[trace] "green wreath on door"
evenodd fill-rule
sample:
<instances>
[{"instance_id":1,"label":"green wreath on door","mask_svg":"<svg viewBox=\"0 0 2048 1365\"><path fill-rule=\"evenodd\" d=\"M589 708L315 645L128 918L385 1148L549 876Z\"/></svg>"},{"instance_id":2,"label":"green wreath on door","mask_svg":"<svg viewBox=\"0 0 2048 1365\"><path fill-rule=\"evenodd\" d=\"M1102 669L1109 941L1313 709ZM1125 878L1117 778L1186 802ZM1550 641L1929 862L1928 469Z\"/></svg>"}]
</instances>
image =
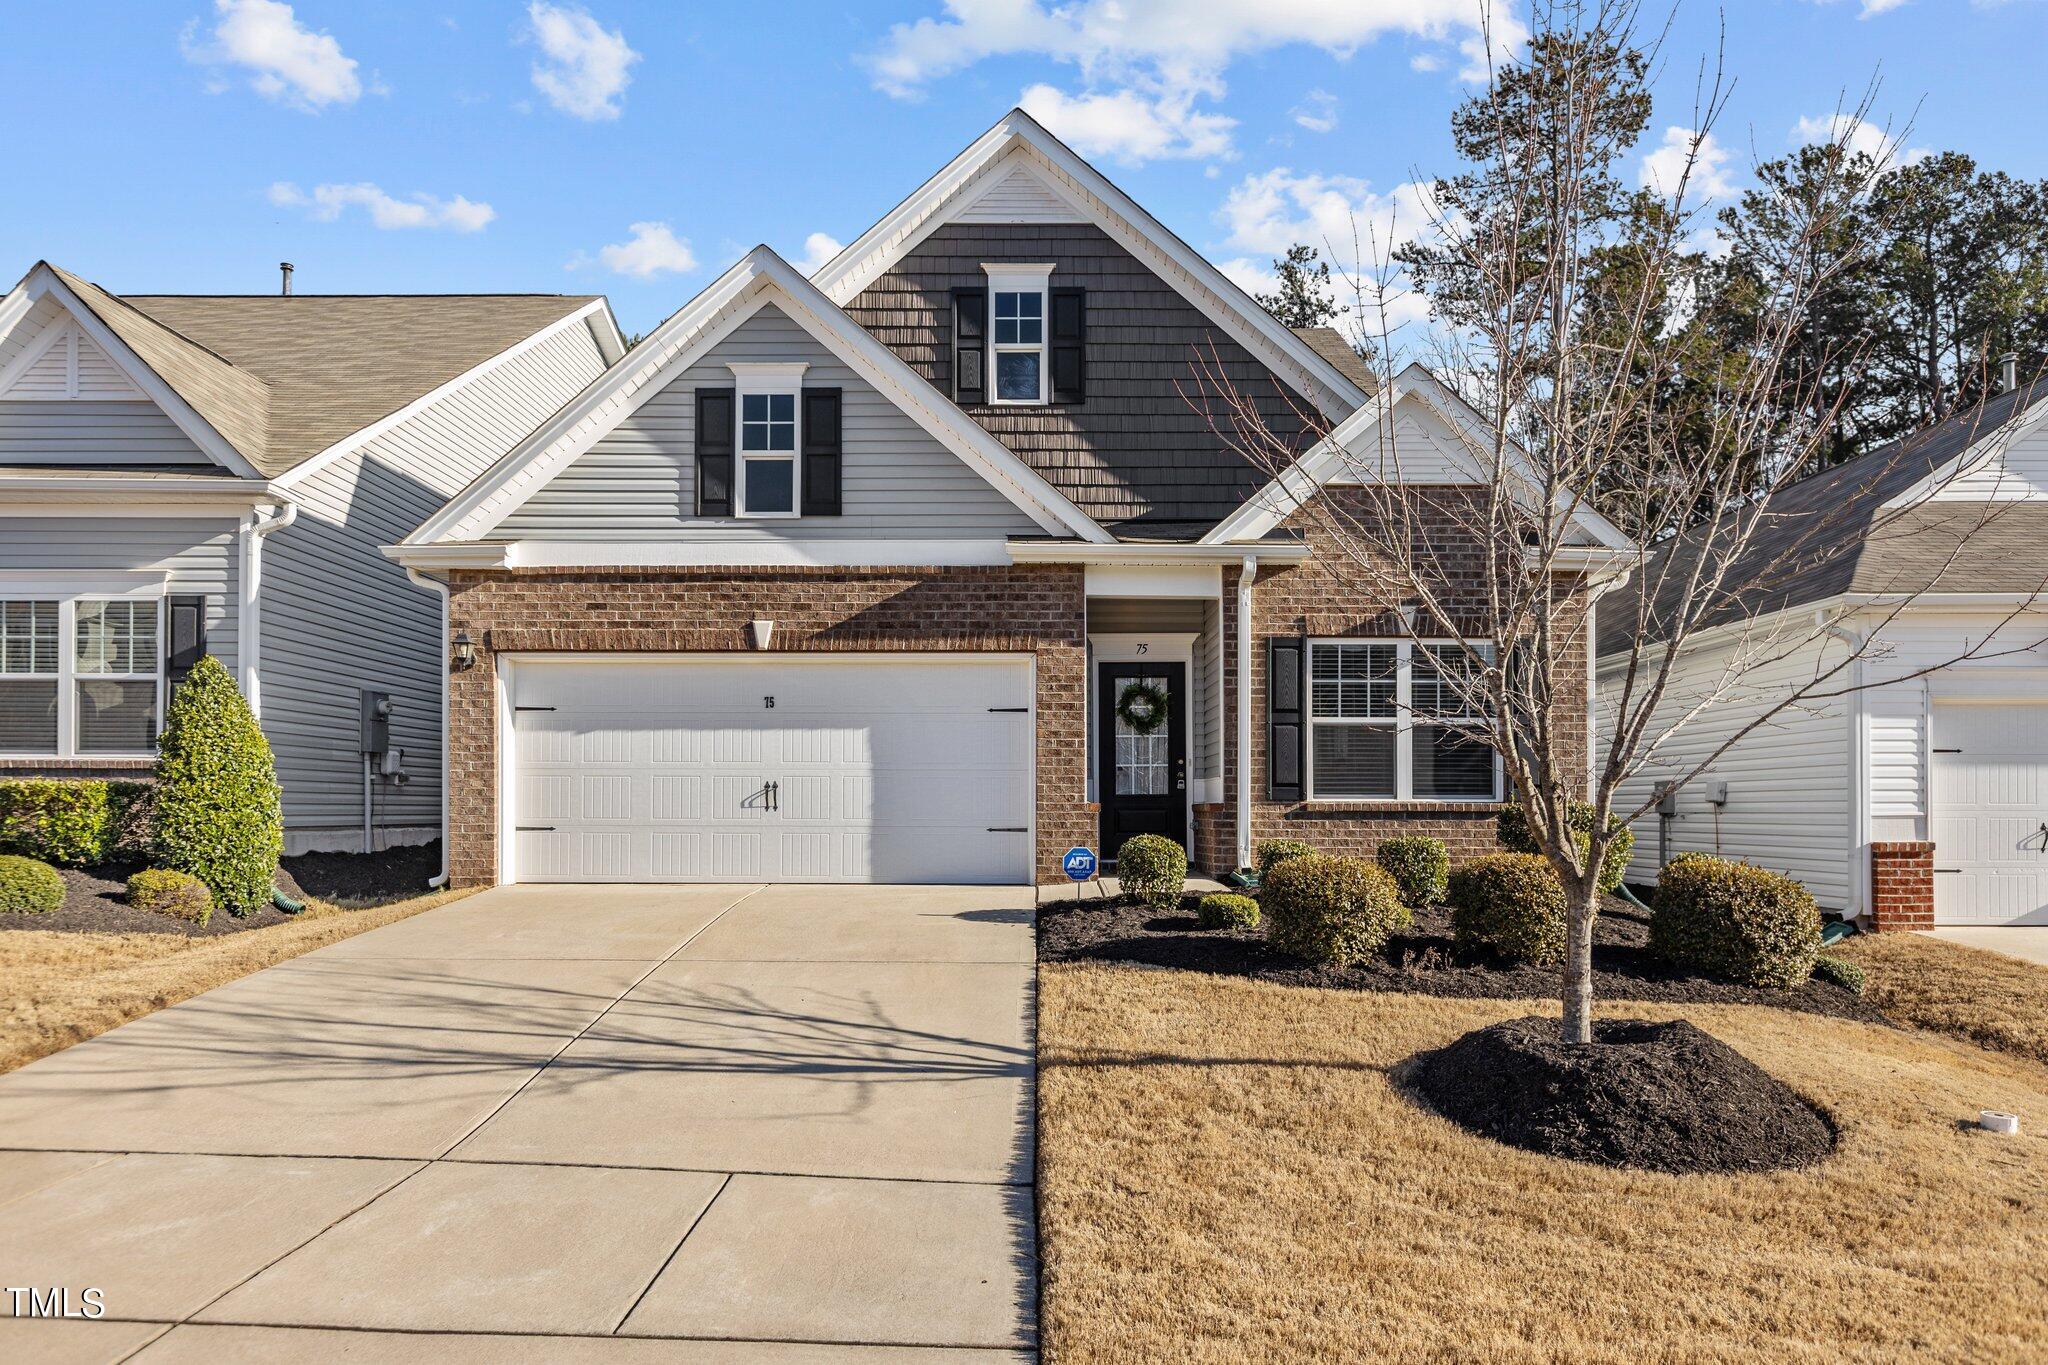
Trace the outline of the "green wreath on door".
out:
<instances>
[{"instance_id":1,"label":"green wreath on door","mask_svg":"<svg viewBox=\"0 0 2048 1365\"><path fill-rule=\"evenodd\" d=\"M1114 710L1118 720L1133 733L1140 736L1148 736L1157 732L1170 718L1170 698L1163 688L1141 681L1132 681L1123 685Z\"/></svg>"}]
</instances>

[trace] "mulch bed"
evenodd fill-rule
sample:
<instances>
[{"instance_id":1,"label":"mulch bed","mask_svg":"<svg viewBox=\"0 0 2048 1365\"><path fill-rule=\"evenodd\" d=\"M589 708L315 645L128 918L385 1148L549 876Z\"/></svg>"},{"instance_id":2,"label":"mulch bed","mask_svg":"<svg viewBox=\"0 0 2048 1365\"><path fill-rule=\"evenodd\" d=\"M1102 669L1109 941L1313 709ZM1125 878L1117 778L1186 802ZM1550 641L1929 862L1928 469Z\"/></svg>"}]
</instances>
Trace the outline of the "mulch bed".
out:
<instances>
[{"instance_id":1,"label":"mulch bed","mask_svg":"<svg viewBox=\"0 0 2048 1365\"><path fill-rule=\"evenodd\" d=\"M164 914L134 909L125 903L125 880L145 864L106 865L90 869L58 869L66 889L64 904L50 914L0 914L0 931L19 930L95 933L154 933L199 938L217 937L288 922L291 918L273 905L240 919L216 910L204 927ZM439 842L426 845L392 849L370 855L355 853L318 853L285 858L280 865L275 884L294 900L312 897L353 910L425 894L428 879L439 871Z\"/></svg>"},{"instance_id":2,"label":"mulch bed","mask_svg":"<svg viewBox=\"0 0 2048 1365\"><path fill-rule=\"evenodd\" d=\"M1833 1127L1797 1094L1733 1049L1688 1022L1599 1021L1591 1047L1562 1042L1556 1020L1527 1016L1468 1033L1446 1047L1414 1057L1396 1072L1402 1087L1444 1117L1476 1133L1525 1150L1601 1165L1681 1174L1773 1171L1806 1167L1825 1159L1836 1145Z\"/></svg>"},{"instance_id":3,"label":"mulch bed","mask_svg":"<svg viewBox=\"0 0 2048 1365\"><path fill-rule=\"evenodd\" d=\"M1461 955L1451 937L1448 912L1440 907L1418 912L1411 929L1390 939L1380 959L1350 968L1316 967L1268 948L1261 930L1200 930L1193 915L1199 896L1189 895L1178 911L1162 912L1124 901L1047 899L1039 908L1038 954L1041 961L1121 961L1322 988L1411 993L1462 998L1557 999L1560 994L1559 970ZM1596 999L1682 1003L1759 1004L1864 1022L1888 1022L1877 1008L1834 984L1813 979L1790 991L1742 987L1684 974L1648 954L1648 915L1618 898L1609 898L1595 926L1593 989Z\"/></svg>"}]
</instances>

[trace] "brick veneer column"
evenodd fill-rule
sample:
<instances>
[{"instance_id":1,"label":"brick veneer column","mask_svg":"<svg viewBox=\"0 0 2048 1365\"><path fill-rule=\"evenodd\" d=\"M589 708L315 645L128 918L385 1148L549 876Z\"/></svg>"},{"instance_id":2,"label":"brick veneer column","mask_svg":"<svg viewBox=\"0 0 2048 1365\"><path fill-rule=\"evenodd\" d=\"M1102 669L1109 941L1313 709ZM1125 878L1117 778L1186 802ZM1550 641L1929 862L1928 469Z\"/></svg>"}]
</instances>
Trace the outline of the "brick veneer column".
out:
<instances>
[{"instance_id":1,"label":"brick veneer column","mask_svg":"<svg viewBox=\"0 0 2048 1365\"><path fill-rule=\"evenodd\" d=\"M1872 919L1878 932L1933 928L1934 923L1933 876L1934 844L1926 841L1873 842L1870 848L1872 880Z\"/></svg>"},{"instance_id":2,"label":"brick veneer column","mask_svg":"<svg viewBox=\"0 0 2048 1365\"><path fill-rule=\"evenodd\" d=\"M1093 843L1096 823L1085 801L1085 594L1083 570L1076 566L903 569L757 568L460 571L452 575L450 627L479 641L477 665L450 675L450 866L454 886L488 884L497 874L496 688L499 655L518 652L581 653L751 652L748 626L756 618L775 620L771 649L763 654L962 651L1031 654L1036 664L1037 877L1059 880L1061 855L1068 846Z\"/></svg>"}]
</instances>

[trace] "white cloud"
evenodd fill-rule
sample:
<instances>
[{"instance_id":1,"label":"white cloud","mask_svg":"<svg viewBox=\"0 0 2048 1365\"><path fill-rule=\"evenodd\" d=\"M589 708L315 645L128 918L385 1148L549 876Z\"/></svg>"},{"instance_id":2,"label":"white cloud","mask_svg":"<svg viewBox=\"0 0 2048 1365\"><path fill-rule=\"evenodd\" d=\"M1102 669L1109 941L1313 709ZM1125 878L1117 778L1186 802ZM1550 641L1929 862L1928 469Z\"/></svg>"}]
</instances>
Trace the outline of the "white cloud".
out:
<instances>
[{"instance_id":1,"label":"white cloud","mask_svg":"<svg viewBox=\"0 0 2048 1365\"><path fill-rule=\"evenodd\" d=\"M1905 148L1897 138L1885 129L1851 114L1838 112L1827 116L1802 117L1794 126L1792 137L1795 145L1837 143L1851 153L1867 155L1887 169L1919 161L1931 154L1925 148Z\"/></svg>"},{"instance_id":2,"label":"white cloud","mask_svg":"<svg viewBox=\"0 0 2048 1365\"><path fill-rule=\"evenodd\" d=\"M1255 297L1273 294L1278 288L1278 277L1269 262L1250 257L1237 257L1216 263L1220 272L1250 295Z\"/></svg>"},{"instance_id":3,"label":"white cloud","mask_svg":"<svg viewBox=\"0 0 2048 1365\"><path fill-rule=\"evenodd\" d=\"M1252 293L1270 292L1275 281L1268 263L1298 242L1315 248L1340 279L1332 281L1340 300L1350 305L1354 280L1365 293L1363 326L1377 332L1383 306L1386 324L1395 327L1427 317L1427 303L1420 295L1395 284L1382 302L1371 297L1392 250L1433 230L1428 187L1406 182L1385 195L1375 192L1368 182L1350 177L1295 172L1285 167L1245 177L1231 190L1217 216L1228 232L1228 244L1250 254L1224 264L1225 273Z\"/></svg>"},{"instance_id":4,"label":"white cloud","mask_svg":"<svg viewBox=\"0 0 2048 1365\"><path fill-rule=\"evenodd\" d=\"M615 120L623 112L619 100L631 79L630 69L642 56L628 44L620 30L606 30L583 9L534 0L529 4L530 38L539 45L544 58L532 66L532 82L558 110L585 121Z\"/></svg>"},{"instance_id":5,"label":"white cloud","mask_svg":"<svg viewBox=\"0 0 2048 1365\"><path fill-rule=\"evenodd\" d=\"M1701 134L1681 126L1667 127L1661 145L1644 156L1640 169L1640 184L1668 199L1676 195L1683 182L1689 205L1697 205L1732 194L1735 187L1730 175L1731 152L1709 133Z\"/></svg>"},{"instance_id":6,"label":"white cloud","mask_svg":"<svg viewBox=\"0 0 2048 1365\"><path fill-rule=\"evenodd\" d=\"M215 0L216 24L204 40L198 36L199 19L187 25L181 41L187 59L205 65L243 67L250 73L250 85L264 96L313 111L329 105L354 103L365 89L354 59L347 57L333 36L311 31L299 23L291 6L274 0ZM212 82L208 88L215 92L225 88L225 82Z\"/></svg>"},{"instance_id":7,"label":"white cloud","mask_svg":"<svg viewBox=\"0 0 2048 1365\"><path fill-rule=\"evenodd\" d=\"M1862 0L1860 18L1869 18L1899 8L1909 0Z\"/></svg>"},{"instance_id":8,"label":"white cloud","mask_svg":"<svg viewBox=\"0 0 2048 1365\"><path fill-rule=\"evenodd\" d=\"M801 272L807 276L815 273L840 253L843 249L843 244L828 234L821 232L812 232L805 238L802 254L794 263Z\"/></svg>"},{"instance_id":9,"label":"white cloud","mask_svg":"<svg viewBox=\"0 0 2048 1365\"><path fill-rule=\"evenodd\" d=\"M1485 57L1518 49L1528 32L1511 10L1494 0L1211 0L1199 5L1154 0L943 0L944 15L896 25L864 62L878 88L898 98L917 98L936 80L990 58L1040 56L1076 67L1085 93L1060 98L1084 111L1093 124L1121 121L1136 130L1104 138L1132 161L1155 155L1201 156L1227 153L1233 122L1194 106L1223 97L1223 73L1237 58L1299 43L1343 57L1384 34L1399 33L1430 41L1455 41L1467 57L1467 70L1484 74ZM1162 139L1152 123L1170 130Z\"/></svg>"},{"instance_id":10,"label":"white cloud","mask_svg":"<svg viewBox=\"0 0 2048 1365\"><path fill-rule=\"evenodd\" d=\"M1128 164L1169 157L1196 158L1227 156L1230 152L1230 134L1237 121L1226 116L1194 111L1191 95L1148 96L1135 90L1070 96L1051 86L1039 83L1025 90L1018 101L1023 109L1086 157L1106 157Z\"/></svg>"},{"instance_id":11,"label":"white cloud","mask_svg":"<svg viewBox=\"0 0 2048 1365\"><path fill-rule=\"evenodd\" d=\"M281 181L269 186L269 202L280 207L301 208L315 221L335 221L350 207L365 209L377 229L441 228L467 234L482 229L497 216L489 203L471 201L459 195L446 199L420 192L403 199L390 195L374 183L322 184L307 192L294 183Z\"/></svg>"},{"instance_id":12,"label":"white cloud","mask_svg":"<svg viewBox=\"0 0 2048 1365\"><path fill-rule=\"evenodd\" d=\"M688 240L677 238L667 222L644 221L630 224L628 241L602 246L597 253L597 262L612 272L644 280L667 274L684 273L695 269L697 262ZM571 262L572 267L584 262Z\"/></svg>"},{"instance_id":13,"label":"white cloud","mask_svg":"<svg viewBox=\"0 0 2048 1365\"><path fill-rule=\"evenodd\" d=\"M1325 133L1333 131L1338 125L1338 100L1336 96L1321 89L1315 89L1310 91L1290 113L1296 124L1312 132Z\"/></svg>"},{"instance_id":14,"label":"white cloud","mask_svg":"<svg viewBox=\"0 0 2048 1365\"><path fill-rule=\"evenodd\" d=\"M1432 53L1425 52L1414 55L1410 60L1410 68L1419 73L1432 73L1440 70L1443 64L1441 58Z\"/></svg>"}]
</instances>

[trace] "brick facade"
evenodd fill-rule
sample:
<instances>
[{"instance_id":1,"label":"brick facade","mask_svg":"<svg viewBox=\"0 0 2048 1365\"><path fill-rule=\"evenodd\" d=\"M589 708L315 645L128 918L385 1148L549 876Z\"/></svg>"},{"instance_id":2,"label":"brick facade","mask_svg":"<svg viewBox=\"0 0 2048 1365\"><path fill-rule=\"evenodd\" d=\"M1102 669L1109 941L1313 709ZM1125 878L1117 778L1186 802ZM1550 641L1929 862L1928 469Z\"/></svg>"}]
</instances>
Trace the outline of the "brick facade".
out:
<instances>
[{"instance_id":1,"label":"brick facade","mask_svg":"<svg viewBox=\"0 0 2048 1365\"><path fill-rule=\"evenodd\" d=\"M450 630L467 632L478 644L478 664L449 676L451 880L458 887L493 882L497 865L496 674L499 654L518 652L701 652L750 650L749 622L773 618L772 653L936 651L1018 652L1036 656L1037 860L1040 879L1056 879L1065 848L1094 840L1094 821L1086 802L1081 737L1086 713L1084 581L1079 567L887 569L755 568L458 571L451 576Z\"/></svg>"},{"instance_id":2,"label":"brick facade","mask_svg":"<svg viewBox=\"0 0 2048 1365\"><path fill-rule=\"evenodd\" d=\"M1926 841L1881 841L1870 844L1872 897L1871 903L1874 928L1879 932L1933 928L1934 924L1934 844Z\"/></svg>"}]
</instances>

